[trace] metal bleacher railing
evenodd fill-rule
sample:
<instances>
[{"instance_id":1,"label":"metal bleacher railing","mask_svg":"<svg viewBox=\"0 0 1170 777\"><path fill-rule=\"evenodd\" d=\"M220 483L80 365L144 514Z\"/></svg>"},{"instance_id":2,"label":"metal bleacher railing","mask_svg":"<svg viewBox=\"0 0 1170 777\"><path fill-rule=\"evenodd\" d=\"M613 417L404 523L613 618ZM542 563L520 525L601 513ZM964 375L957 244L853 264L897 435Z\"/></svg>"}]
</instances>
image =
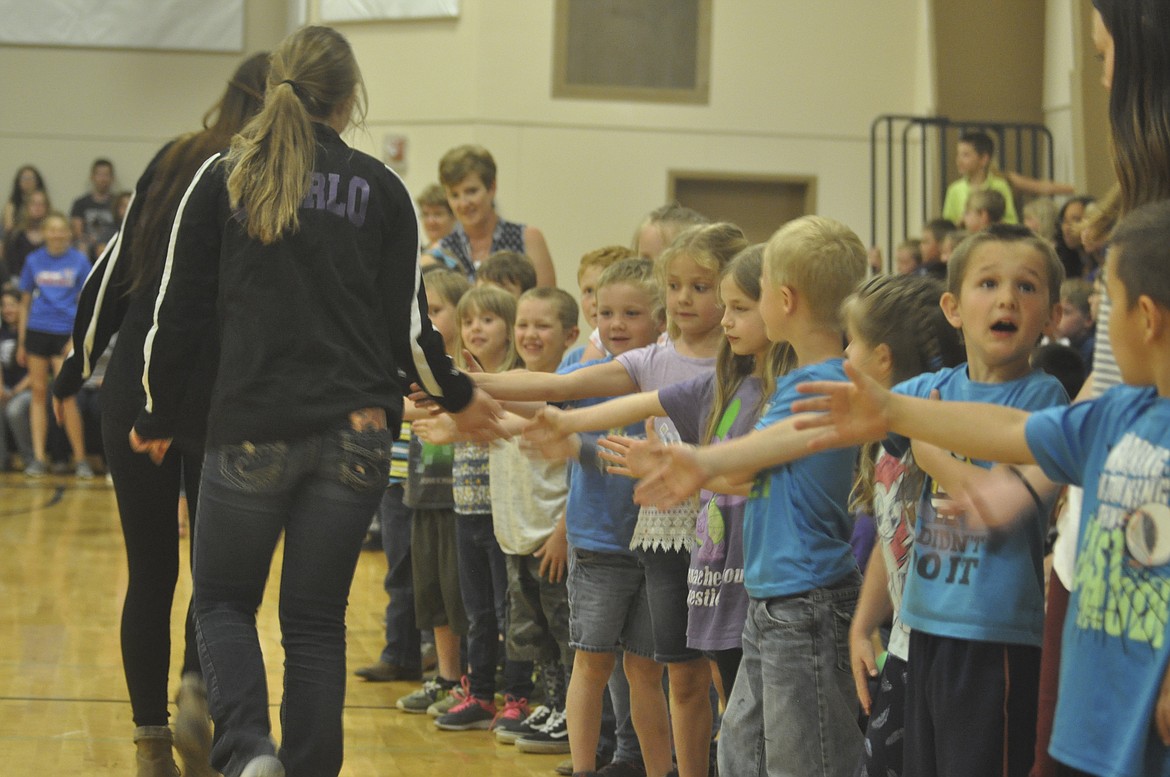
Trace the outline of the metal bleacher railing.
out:
<instances>
[{"instance_id":1,"label":"metal bleacher railing","mask_svg":"<svg viewBox=\"0 0 1170 777\"><path fill-rule=\"evenodd\" d=\"M947 185L957 175L949 160L959 137L969 131L984 131L995 141L997 165L1001 171L1015 171L1034 178L1051 179L1054 167L1053 135L1043 124L969 120L955 122L945 116L879 115L870 125L871 174L870 179L871 226L870 245L882 245L885 257L892 257L896 241L918 235L921 225L940 214ZM912 180L915 176L918 184L912 201Z\"/></svg>"}]
</instances>

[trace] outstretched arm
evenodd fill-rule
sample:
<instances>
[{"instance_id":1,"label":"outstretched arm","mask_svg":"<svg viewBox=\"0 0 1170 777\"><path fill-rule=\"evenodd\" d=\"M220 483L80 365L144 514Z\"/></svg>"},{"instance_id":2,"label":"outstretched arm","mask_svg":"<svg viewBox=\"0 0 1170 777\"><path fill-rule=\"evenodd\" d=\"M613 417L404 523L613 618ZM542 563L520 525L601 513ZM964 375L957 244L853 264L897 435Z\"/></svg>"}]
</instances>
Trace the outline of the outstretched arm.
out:
<instances>
[{"instance_id":1,"label":"outstretched arm","mask_svg":"<svg viewBox=\"0 0 1170 777\"><path fill-rule=\"evenodd\" d=\"M573 433L603 430L624 427L650 417L667 415L659 399L657 390L620 397L600 404L569 410L563 410L547 405L535 415L524 430L524 437L537 446Z\"/></svg>"},{"instance_id":2,"label":"outstretched arm","mask_svg":"<svg viewBox=\"0 0 1170 777\"><path fill-rule=\"evenodd\" d=\"M478 373L471 375L477 385L498 400L527 401L564 401L629 394L638 391L638 387L627 371L620 363L613 361L594 365L563 374L513 371L504 373Z\"/></svg>"},{"instance_id":3,"label":"outstretched arm","mask_svg":"<svg viewBox=\"0 0 1170 777\"><path fill-rule=\"evenodd\" d=\"M790 417L774 425L719 444L697 448L686 446L669 446L663 451L663 465L640 483L635 492L636 501L665 508L679 503L706 485L713 490L738 493L739 489L727 487L752 478L759 471L791 462L808 454L812 442L823 434L818 430L798 431L795 417Z\"/></svg>"},{"instance_id":4,"label":"outstretched arm","mask_svg":"<svg viewBox=\"0 0 1170 777\"><path fill-rule=\"evenodd\" d=\"M1036 463L1025 438L1025 425L1029 414L1019 410L991 404L939 401L895 394L859 372L847 361L844 366L850 382L823 381L800 384L797 391L818 396L793 403L792 412L802 413L796 427L803 430L823 429L810 443L813 450L849 446L882 439L892 432L939 446L970 458L1017 464Z\"/></svg>"}]
</instances>

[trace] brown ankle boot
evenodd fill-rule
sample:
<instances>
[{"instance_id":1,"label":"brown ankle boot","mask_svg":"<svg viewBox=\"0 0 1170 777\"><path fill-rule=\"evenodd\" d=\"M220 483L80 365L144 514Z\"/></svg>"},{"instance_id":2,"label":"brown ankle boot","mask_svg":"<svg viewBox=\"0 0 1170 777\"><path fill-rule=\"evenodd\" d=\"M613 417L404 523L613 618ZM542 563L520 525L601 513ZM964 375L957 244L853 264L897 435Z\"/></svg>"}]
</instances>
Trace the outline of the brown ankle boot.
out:
<instances>
[{"instance_id":1,"label":"brown ankle boot","mask_svg":"<svg viewBox=\"0 0 1170 777\"><path fill-rule=\"evenodd\" d=\"M202 677L196 673L190 672L183 675L177 699L178 712L175 719L174 745L182 760L184 777L217 777L218 773L210 766L210 755L212 737L206 690Z\"/></svg>"},{"instance_id":2,"label":"brown ankle boot","mask_svg":"<svg viewBox=\"0 0 1170 777\"><path fill-rule=\"evenodd\" d=\"M172 734L168 726L141 726L134 731L134 741L137 746L137 777L179 777L180 773L172 755Z\"/></svg>"}]
</instances>

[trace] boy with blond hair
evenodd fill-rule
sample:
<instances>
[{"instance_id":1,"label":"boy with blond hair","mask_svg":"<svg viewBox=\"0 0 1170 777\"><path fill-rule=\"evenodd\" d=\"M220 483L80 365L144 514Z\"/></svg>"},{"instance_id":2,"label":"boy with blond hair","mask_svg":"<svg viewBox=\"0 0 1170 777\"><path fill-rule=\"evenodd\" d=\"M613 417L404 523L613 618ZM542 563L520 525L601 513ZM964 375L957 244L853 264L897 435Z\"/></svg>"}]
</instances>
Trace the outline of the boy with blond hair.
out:
<instances>
[{"instance_id":1,"label":"boy with blond hair","mask_svg":"<svg viewBox=\"0 0 1170 777\"><path fill-rule=\"evenodd\" d=\"M619 261L636 257L636 253L626 246L612 245L586 252L580 259L577 276L579 288L579 300L581 313L591 330L587 343L571 350L566 356L566 364L603 358L606 354L597 327L597 310L596 291L599 278L604 269Z\"/></svg>"},{"instance_id":2,"label":"boy with blond hair","mask_svg":"<svg viewBox=\"0 0 1170 777\"><path fill-rule=\"evenodd\" d=\"M680 445L667 448L676 460L639 485L640 502L670 504L703 484L720 491L760 470L751 488L744 524L744 584L750 598L743 636L743 658L723 716L718 753L719 773L731 775L851 775L863 740L857 724L858 708L849 667L848 630L861 583L849 542L852 528L848 505L857 450L805 456L803 444L783 446L793 453L775 456L772 435L789 416L796 384L822 376L843 375L843 325L839 313L842 303L866 275L866 250L858 237L847 226L826 217L807 216L784 225L766 244L761 282L760 310L769 340L790 343L797 357L797 368L778 379L776 389L753 433L688 454ZM663 503L652 494L661 488L671 493ZM717 472L707 467L713 458L726 465Z\"/></svg>"}]
</instances>

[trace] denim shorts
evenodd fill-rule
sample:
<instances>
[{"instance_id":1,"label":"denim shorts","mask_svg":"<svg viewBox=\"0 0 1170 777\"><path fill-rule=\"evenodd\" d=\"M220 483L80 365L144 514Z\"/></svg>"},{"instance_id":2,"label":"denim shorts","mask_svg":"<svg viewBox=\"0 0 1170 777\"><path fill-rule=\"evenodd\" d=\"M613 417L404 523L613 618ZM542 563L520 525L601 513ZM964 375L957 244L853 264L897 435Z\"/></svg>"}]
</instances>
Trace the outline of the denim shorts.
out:
<instances>
[{"instance_id":1,"label":"denim shorts","mask_svg":"<svg viewBox=\"0 0 1170 777\"><path fill-rule=\"evenodd\" d=\"M687 628L689 615L687 578L690 564L690 552L683 550L638 550L637 554L646 579L646 589L654 647L654 661L661 663L684 662L702 658L703 652L687 647Z\"/></svg>"},{"instance_id":2,"label":"denim shorts","mask_svg":"<svg viewBox=\"0 0 1170 777\"><path fill-rule=\"evenodd\" d=\"M568 582L570 613L570 645L577 650L598 653L627 651L646 658L653 658L654 648L644 573L636 556L574 549Z\"/></svg>"}]
</instances>

